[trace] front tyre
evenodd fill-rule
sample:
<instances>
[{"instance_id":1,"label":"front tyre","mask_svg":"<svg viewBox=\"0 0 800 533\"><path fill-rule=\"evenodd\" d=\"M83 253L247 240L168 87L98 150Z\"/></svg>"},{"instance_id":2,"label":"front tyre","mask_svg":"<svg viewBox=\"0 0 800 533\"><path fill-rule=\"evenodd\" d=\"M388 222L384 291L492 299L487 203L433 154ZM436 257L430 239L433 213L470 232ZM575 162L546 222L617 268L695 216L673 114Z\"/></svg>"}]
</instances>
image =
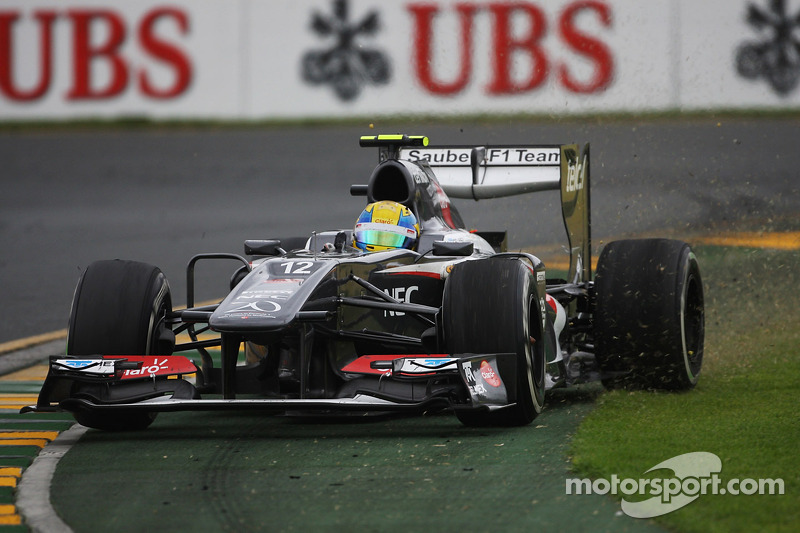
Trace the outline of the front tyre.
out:
<instances>
[{"instance_id":1,"label":"front tyre","mask_svg":"<svg viewBox=\"0 0 800 533\"><path fill-rule=\"evenodd\" d=\"M704 342L704 302L702 282L698 262L689 245L680 241L663 239L618 240L608 244L600 255L595 278L596 304L593 326L597 361L607 377L602 381L608 387L647 388L669 390L685 390L695 386L702 366Z\"/></svg>"},{"instance_id":2,"label":"front tyre","mask_svg":"<svg viewBox=\"0 0 800 533\"><path fill-rule=\"evenodd\" d=\"M79 280L74 296L70 315L67 348L67 355L172 355L176 338L166 320L172 309L170 289L164 274L156 267L140 262L120 260L96 261L88 266ZM80 411L74 413L76 420L87 427L115 431L122 430L145 429L155 418L155 414L135 411L105 414ZM81 385L77 383L73 395L80 396Z\"/></svg>"},{"instance_id":3,"label":"front tyre","mask_svg":"<svg viewBox=\"0 0 800 533\"><path fill-rule=\"evenodd\" d=\"M88 266L81 277L75 291L70 315L67 345L67 355L171 355L174 348L175 336L165 320L172 309L170 288L164 274L156 267L140 262L120 260L96 261Z\"/></svg>"},{"instance_id":4,"label":"front tyre","mask_svg":"<svg viewBox=\"0 0 800 533\"><path fill-rule=\"evenodd\" d=\"M518 259L498 258L463 262L455 267L447 280L443 298L442 315L445 341L451 354L481 354L516 353L514 370L507 373L500 370L501 375L515 375L514 396L510 398L513 404L497 411L457 410L456 414L463 424L473 426L519 426L531 423L543 409L545 389L545 344L542 329L542 320L536 282L532 268Z\"/></svg>"}]
</instances>

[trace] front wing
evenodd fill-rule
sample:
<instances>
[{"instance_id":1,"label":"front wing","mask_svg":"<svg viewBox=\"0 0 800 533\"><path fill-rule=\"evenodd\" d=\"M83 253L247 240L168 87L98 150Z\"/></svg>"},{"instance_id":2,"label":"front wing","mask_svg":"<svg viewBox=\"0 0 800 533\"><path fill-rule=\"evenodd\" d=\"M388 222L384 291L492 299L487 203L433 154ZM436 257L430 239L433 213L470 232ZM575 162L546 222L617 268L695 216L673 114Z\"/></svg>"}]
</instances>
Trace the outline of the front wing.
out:
<instances>
[{"instance_id":1,"label":"front wing","mask_svg":"<svg viewBox=\"0 0 800 533\"><path fill-rule=\"evenodd\" d=\"M22 408L21 413L59 411L107 413L116 411L133 412L215 411L228 410L329 412L333 411L366 412L422 412L427 410L446 408L473 410L497 410L513 406L516 392L515 354L460 354L439 358L440 364L430 365L431 358L422 359L418 356L396 359L381 379L411 382L456 374L461 378L453 381L453 388L446 394L439 393L414 401L402 401L394 397L381 397L380 391L362 391L345 398L222 398L215 394L202 399L191 382L191 376L198 371L193 362L182 356L111 356L75 358L59 356L50 357L49 371L36 404Z\"/></svg>"}]
</instances>

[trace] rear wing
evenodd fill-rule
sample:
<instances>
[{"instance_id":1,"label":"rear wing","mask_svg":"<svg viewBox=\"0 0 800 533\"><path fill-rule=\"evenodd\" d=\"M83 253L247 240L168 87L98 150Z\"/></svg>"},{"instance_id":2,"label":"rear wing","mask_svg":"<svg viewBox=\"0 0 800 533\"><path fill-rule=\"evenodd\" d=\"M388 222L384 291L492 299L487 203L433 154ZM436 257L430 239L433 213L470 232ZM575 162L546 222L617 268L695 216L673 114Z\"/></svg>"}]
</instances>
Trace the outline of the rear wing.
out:
<instances>
[{"instance_id":1,"label":"rear wing","mask_svg":"<svg viewBox=\"0 0 800 533\"><path fill-rule=\"evenodd\" d=\"M589 143L581 150L578 145L545 145L489 146L474 147L462 146L429 146L421 141L412 147L401 143L396 148L396 158L430 166L441 186L448 196L456 198L480 200L548 190L560 190L562 213L570 248L570 264L568 280L575 283L591 281L590 185Z\"/></svg>"}]
</instances>

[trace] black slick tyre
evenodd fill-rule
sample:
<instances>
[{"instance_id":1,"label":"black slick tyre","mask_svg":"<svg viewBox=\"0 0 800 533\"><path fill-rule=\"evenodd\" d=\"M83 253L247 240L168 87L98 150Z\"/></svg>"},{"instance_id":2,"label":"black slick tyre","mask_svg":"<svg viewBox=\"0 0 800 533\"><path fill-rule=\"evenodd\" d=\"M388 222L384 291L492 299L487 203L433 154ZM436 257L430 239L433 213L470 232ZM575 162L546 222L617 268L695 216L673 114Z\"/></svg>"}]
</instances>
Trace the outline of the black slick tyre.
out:
<instances>
[{"instance_id":1,"label":"black slick tyre","mask_svg":"<svg viewBox=\"0 0 800 533\"><path fill-rule=\"evenodd\" d=\"M164 320L172 305L169 286L163 273L156 267L141 262L118 260L96 261L88 266L81 277L75 291L70 315L67 345L67 354L72 355L170 355L174 347L174 335Z\"/></svg>"},{"instance_id":2,"label":"black slick tyre","mask_svg":"<svg viewBox=\"0 0 800 533\"><path fill-rule=\"evenodd\" d=\"M482 354L515 353L514 368L508 373L499 368L500 375L515 375L513 405L496 411L468 410L456 410L460 422L470 426L517 426L529 424L543 409L545 389L545 345L542 329L542 321L536 282L532 268L517 258L496 258L467 261L456 266L448 277L443 297L442 316L445 341L451 354Z\"/></svg>"},{"instance_id":3,"label":"black slick tyre","mask_svg":"<svg viewBox=\"0 0 800 533\"><path fill-rule=\"evenodd\" d=\"M695 386L702 366L704 339L704 309L703 288L698 262L689 245L681 241L664 239L618 240L606 245L598 260L595 281L596 304L593 324L596 358L605 376L603 382L608 388L622 387L639 389L684 390Z\"/></svg>"},{"instance_id":4,"label":"black slick tyre","mask_svg":"<svg viewBox=\"0 0 800 533\"><path fill-rule=\"evenodd\" d=\"M172 310L170 289L164 274L156 267L141 262L118 260L96 261L88 266L79 280L73 299L68 332L67 355L170 355L174 349L175 337L165 318ZM156 418L154 413L117 411L107 414L74 412L76 420L87 427L108 430L129 430L146 428ZM80 395L80 384L76 384L77 390L72 393Z\"/></svg>"}]
</instances>

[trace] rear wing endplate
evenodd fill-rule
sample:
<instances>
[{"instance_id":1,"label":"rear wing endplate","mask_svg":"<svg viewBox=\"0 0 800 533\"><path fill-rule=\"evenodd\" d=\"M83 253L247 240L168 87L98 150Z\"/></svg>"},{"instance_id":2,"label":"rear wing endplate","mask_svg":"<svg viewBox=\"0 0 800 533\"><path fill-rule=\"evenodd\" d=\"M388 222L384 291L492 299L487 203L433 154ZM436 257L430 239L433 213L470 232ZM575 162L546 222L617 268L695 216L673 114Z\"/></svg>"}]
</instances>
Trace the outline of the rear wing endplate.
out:
<instances>
[{"instance_id":1,"label":"rear wing endplate","mask_svg":"<svg viewBox=\"0 0 800 533\"><path fill-rule=\"evenodd\" d=\"M568 280L575 283L591 281L590 183L589 143L581 150L578 145L535 145L470 147L466 146L426 146L420 145L399 147L398 158L429 165L443 189L449 197L476 200L495 198L549 190L560 190L562 213L570 248L570 264Z\"/></svg>"}]
</instances>

